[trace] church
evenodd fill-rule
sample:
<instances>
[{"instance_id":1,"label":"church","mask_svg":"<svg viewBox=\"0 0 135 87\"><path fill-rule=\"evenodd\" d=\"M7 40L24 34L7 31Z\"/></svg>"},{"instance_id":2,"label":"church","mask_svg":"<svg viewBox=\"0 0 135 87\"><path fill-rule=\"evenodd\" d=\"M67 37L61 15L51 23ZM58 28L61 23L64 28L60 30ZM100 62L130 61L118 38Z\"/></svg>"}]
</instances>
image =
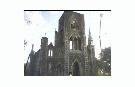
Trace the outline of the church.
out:
<instances>
[{"instance_id":1,"label":"church","mask_svg":"<svg viewBox=\"0 0 135 87\"><path fill-rule=\"evenodd\" d=\"M31 52L29 56L30 60L31 61L26 64L25 63L24 74L26 76L95 76L96 74L96 62L94 46L92 43L93 40L92 39L90 30L89 29L88 44L87 46L86 44L85 25L84 14L76 13L78 12L68 11L64 11L64 12L60 18L59 21L58 27L58 31L55 31L55 37L54 46L52 43L48 43L48 38L46 37L42 37L41 42L40 49L36 52L34 52L32 48Z\"/></svg>"}]
</instances>

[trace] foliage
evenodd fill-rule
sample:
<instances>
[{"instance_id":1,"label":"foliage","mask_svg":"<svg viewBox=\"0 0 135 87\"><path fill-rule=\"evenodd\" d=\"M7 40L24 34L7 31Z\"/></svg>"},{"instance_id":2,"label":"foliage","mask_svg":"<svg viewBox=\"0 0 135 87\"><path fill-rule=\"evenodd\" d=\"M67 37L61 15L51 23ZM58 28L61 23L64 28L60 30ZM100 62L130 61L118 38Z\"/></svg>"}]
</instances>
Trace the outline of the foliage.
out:
<instances>
[{"instance_id":1,"label":"foliage","mask_svg":"<svg viewBox=\"0 0 135 87\"><path fill-rule=\"evenodd\" d=\"M98 62L97 63L98 75L111 75L111 47L107 47L109 48L102 49L101 54L100 53L101 59L96 61Z\"/></svg>"}]
</instances>

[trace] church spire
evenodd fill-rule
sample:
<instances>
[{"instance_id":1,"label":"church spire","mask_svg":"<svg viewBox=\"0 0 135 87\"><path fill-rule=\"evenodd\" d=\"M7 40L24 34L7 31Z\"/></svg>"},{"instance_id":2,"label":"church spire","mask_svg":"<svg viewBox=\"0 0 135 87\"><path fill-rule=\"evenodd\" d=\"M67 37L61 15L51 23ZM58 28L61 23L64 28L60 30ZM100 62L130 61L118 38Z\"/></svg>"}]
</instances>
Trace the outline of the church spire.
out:
<instances>
[{"instance_id":1,"label":"church spire","mask_svg":"<svg viewBox=\"0 0 135 87\"><path fill-rule=\"evenodd\" d=\"M89 29L89 38L91 36L90 27Z\"/></svg>"},{"instance_id":2,"label":"church spire","mask_svg":"<svg viewBox=\"0 0 135 87\"><path fill-rule=\"evenodd\" d=\"M88 40L88 44L91 44L93 40L92 39L90 29L89 27L89 31Z\"/></svg>"},{"instance_id":3,"label":"church spire","mask_svg":"<svg viewBox=\"0 0 135 87\"><path fill-rule=\"evenodd\" d=\"M89 38L88 36L89 40L92 40L90 29L89 27Z\"/></svg>"}]
</instances>

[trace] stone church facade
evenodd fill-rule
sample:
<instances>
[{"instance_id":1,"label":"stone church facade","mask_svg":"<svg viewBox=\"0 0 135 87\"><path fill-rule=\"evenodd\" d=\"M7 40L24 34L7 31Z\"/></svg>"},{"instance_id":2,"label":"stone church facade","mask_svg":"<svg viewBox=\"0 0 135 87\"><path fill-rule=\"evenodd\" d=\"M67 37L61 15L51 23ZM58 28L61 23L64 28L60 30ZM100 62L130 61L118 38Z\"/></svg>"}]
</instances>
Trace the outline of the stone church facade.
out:
<instances>
[{"instance_id":1,"label":"stone church facade","mask_svg":"<svg viewBox=\"0 0 135 87\"><path fill-rule=\"evenodd\" d=\"M55 40L54 45L51 43L48 44L48 38L46 37L42 37L41 42L41 48L36 52L35 52L32 50L30 54L30 61L27 65L24 74L30 76L67 76L71 75L76 76L92 76L96 75L96 60L95 56L94 45L92 45L92 39L91 34L89 29L88 45L86 45L85 26L84 15L82 14L71 11L64 11L64 12L60 18L59 21L58 31L55 31Z\"/></svg>"}]
</instances>

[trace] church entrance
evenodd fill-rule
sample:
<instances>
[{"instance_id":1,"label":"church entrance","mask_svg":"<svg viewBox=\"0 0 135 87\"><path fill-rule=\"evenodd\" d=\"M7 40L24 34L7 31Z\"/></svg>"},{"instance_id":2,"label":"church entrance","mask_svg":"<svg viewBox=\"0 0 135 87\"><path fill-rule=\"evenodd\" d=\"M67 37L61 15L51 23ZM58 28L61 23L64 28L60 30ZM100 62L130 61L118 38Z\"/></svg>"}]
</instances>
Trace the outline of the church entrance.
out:
<instances>
[{"instance_id":1,"label":"church entrance","mask_svg":"<svg viewBox=\"0 0 135 87\"><path fill-rule=\"evenodd\" d=\"M80 76L79 64L76 62L73 64L73 74L72 72L73 76Z\"/></svg>"}]
</instances>

